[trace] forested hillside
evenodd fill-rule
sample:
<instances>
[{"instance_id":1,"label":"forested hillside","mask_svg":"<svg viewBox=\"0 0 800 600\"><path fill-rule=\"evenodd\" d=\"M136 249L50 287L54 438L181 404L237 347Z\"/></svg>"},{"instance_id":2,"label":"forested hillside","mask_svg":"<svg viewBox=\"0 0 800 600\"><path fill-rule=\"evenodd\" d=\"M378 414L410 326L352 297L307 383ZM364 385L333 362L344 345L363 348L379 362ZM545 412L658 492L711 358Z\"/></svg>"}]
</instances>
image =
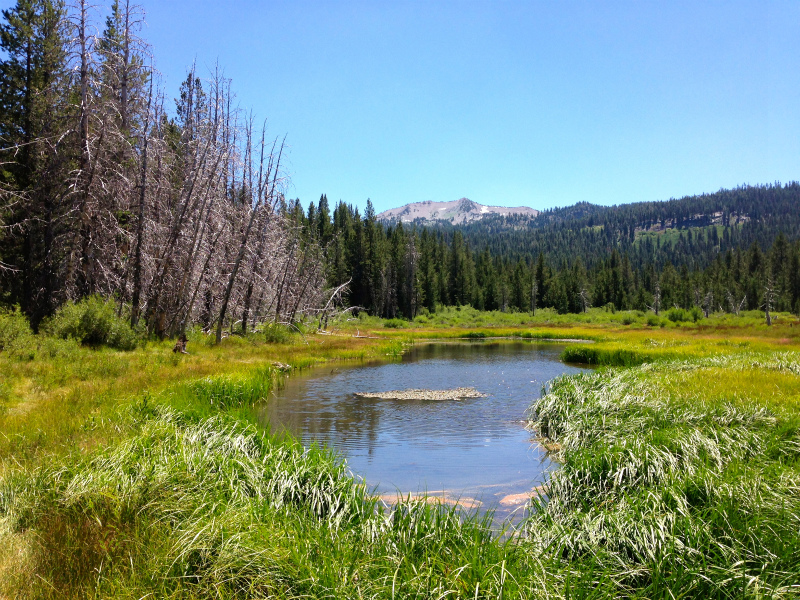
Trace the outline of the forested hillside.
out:
<instances>
[{"instance_id":1,"label":"forested hillside","mask_svg":"<svg viewBox=\"0 0 800 600\"><path fill-rule=\"evenodd\" d=\"M610 207L583 204L547 211L536 217L490 217L462 226L439 225L432 227L396 223L386 226L377 222L370 202L362 218L357 209L340 202L332 211L325 196L305 214L296 203L288 210L293 221L307 230L306 235L326 248L328 285L336 286L349 282L349 303L386 317L412 317L423 309L434 310L438 304L469 304L480 309L532 311L549 306L561 312L579 312L593 305L618 309L662 309L674 307L737 312L744 309L800 310L800 183L751 186L663 202L647 202Z\"/></svg>"},{"instance_id":2,"label":"forested hillside","mask_svg":"<svg viewBox=\"0 0 800 600\"><path fill-rule=\"evenodd\" d=\"M221 332L224 324L244 330L266 320L289 322L319 311L331 296L324 289L344 291L344 303L386 317L410 317L440 305L469 304L479 309L532 311L549 306L561 312L578 312L592 305L620 309L702 308L705 312L760 308L800 311L800 183L737 188L675 200L604 207L584 203L531 216L489 216L458 226L442 223L430 226L379 223L369 202L364 215L344 202L331 209L325 196L305 210L284 198L283 140L271 137L255 117L236 106L231 82L217 71L206 76L191 68L172 101L156 80L152 49L140 38L144 15L126 0L113 2L101 23L98 8L82 0L69 8L61 0L19 0L14 8L4 11L0 31L0 304L20 306L35 328L64 304L94 295L114 299L131 324L159 336L180 334L192 322Z\"/></svg>"},{"instance_id":3,"label":"forested hillside","mask_svg":"<svg viewBox=\"0 0 800 600\"><path fill-rule=\"evenodd\" d=\"M64 303L95 295L114 298L129 311L130 322L160 336L177 334L194 321L209 327L240 320L243 327L263 319L291 320L319 305L324 284L317 245L303 244L275 208L282 199L284 180L281 165L283 141L271 137L253 115L237 107L231 83L219 70L207 76L190 69L173 103L158 85L152 50L140 37L144 13L127 0L118 0L102 10L109 16L99 23L100 7L81 0L68 7L62 0L18 0L15 7L3 11L0 32L0 301L7 305L19 304L35 327Z\"/></svg>"}]
</instances>

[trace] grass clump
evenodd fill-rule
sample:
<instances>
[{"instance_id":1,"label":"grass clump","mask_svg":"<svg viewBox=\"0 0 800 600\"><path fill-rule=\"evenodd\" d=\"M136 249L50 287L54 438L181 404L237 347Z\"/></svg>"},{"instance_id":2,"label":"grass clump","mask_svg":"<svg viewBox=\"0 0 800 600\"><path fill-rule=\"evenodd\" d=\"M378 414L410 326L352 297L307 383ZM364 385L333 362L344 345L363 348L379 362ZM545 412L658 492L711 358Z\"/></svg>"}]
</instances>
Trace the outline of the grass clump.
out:
<instances>
[{"instance_id":1,"label":"grass clump","mask_svg":"<svg viewBox=\"0 0 800 600\"><path fill-rule=\"evenodd\" d=\"M22 313L19 307L11 309L0 308L0 350L1 350L18 359L31 360L36 356L36 342L28 320Z\"/></svg>"},{"instance_id":2,"label":"grass clump","mask_svg":"<svg viewBox=\"0 0 800 600\"><path fill-rule=\"evenodd\" d=\"M19 306L12 309L0 308L0 350L8 351L16 343L20 340L26 340L33 336L28 320L21 312Z\"/></svg>"},{"instance_id":3,"label":"grass clump","mask_svg":"<svg viewBox=\"0 0 800 600\"><path fill-rule=\"evenodd\" d=\"M699 307L695 306L690 309L677 308L677 307L672 308L667 311L667 317L672 323L692 322L696 323L704 317L702 311Z\"/></svg>"},{"instance_id":4,"label":"grass clump","mask_svg":"<svg viewBox=\"0 0 800 600\"><path fill-rule=\"evenodd\" d=\"M614 595L637 597L702 597L706 598L775 597L791 594L800 582L800 419L788 401L796 388L800 353L776 355L749 354L657 363L559 379L536 405L530 426L558 452L562 467L551 475L546 501L535 502L533 515L526 526L534 553L554 548L578 572L598 571L614 582ZM701 383L721 371L751 377L754 371L770 370L789 397L779 400L751 396L746 403L734 400L728 388L718 397L709 397Z\"/></svg>"},{"instance_id":5,"label":"grass clump","mask_svg":"<svg viewBox=\"0 0 800 600\"><path fill-rule=\"evenodd\" d=\"M267 343L278 344L284 344L289 342L293 336L293 332L286 325L275 323L269 323L264 326L262 332L263 338Z\"/></svg>"},{"instance_id":6,"label":"grass clump","mask_svg":"<svg viewBox=\"0 0 800 600\"><path fill-rule=\"evenodd\" d=\"M386 319L383 322L383 326L386 328L396 329L405 328L408 324L408 322L402 319L396 318Z\"/></svg>"},{"instance_id":7,"label":"grass clump","mask_svg":"<svg viewBox=\"0 0 800 600\"><path fill-rule=\"evenodd\" d=\"M566 362L593 365L633 366L647 362L652 359L650 354L633 349L594 347L586 345L579 345L571 345L564 349L561 354L561 359Z\"/></svg>"},{"instance_id":8,"label":"grass clump","mask_svg":"<svg viewBox=\"0 0 800 600\"><path fill-rule=\"evenodd\" d=\"M8 536L37 531L28 541L24 568L36 576L34 595L83 597L93 593L106 597L124 590L157 595L267 595L294 587L290 563L269 541L287 535L280 521L300 515L336 530L346 523L372 518L373 501L368 499L363 485L352 479L344 465L319 448L305 449L292 439L272 437L224 414L193 422L174 410L157 408L145 416L140 432L115 448L74 464L38 470L5 485L0 501Z\"/></svg>"},{"instance_id":9,"label":"grass clump","mask_svg":"<svg viewBox=\"0 0 800 600\"><path fill-rule=\"evenodd\" d=\"M199 330L189 332L189 355L173 354L171 343L153 341L130 352L81 345L76 339L36 335L36 360L22 361L0 351L0 595L19 598L152 597L185 598L679 598L790 597L800 584L800 355L794 350L800 330L787 317L769 329L752 314L738 319L716 316L679 327L664 317L654 330L645 313L595 312L558 324L543 321L564 317L537 313L535 324L523 313L491 315L464 307L451 313L461 324L425 330L411 322L404 330L385 329L382 320L360 317L330 335L309 334L267 343L261 332L232 337L210 347ZM543 496L533 502L522 535L496 536L486 518L410 498L391 509L376 501L339 458L324 450L268 433L252 424L250 408L281 382L275 362L298 369L328 361L375 358L395 360L420 337L461 337L469 333L537 338L590 338L596 343L570 346L573 359L610 366L592 374L556 380L532 413L532 424L561 462Z\"/></svg>"},{"instance_id":10,"label":"grass clump","mask_svg":"<svg viewBox=\"0 0 800 600\"><path fill-rule=\"evenodd\" d=\"M68 302L58 309L55 314L43 323L41 329L47 335L64 339L73 339L84 345L95 346L103 345L122 350L133 350L137 345L137 336L126 320L119 316L117 303L110 299L104 299L98 296L92 296L76 302Z\"/></svg>"},{"instance_id":11,"label":"grass clump","mask_svg":"<svg viewBox=\"0 0 800 600\"><path fill-rule=\"evenodd\" d=\"M185 384L185 391L189 393L190 397L188 404L194 405L198 403L222 410L241 407L252 406L256 403L266 400L276 381L278 371L271 367L262 367L249 372L211 376Z\"/></svg>"}]
</instances>

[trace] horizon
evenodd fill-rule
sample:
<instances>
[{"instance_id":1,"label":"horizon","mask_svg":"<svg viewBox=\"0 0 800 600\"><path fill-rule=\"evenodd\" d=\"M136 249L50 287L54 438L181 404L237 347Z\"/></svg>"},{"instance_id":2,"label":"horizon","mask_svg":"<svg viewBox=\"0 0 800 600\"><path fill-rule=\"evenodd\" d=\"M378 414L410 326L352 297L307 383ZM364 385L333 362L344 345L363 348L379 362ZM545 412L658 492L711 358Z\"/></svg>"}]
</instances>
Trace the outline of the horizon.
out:
<instances>
[{"instance_id":1,"label":"horizon","mask_svg":"<svg viewBox=\"0 0 800 600\"><path fill-rule=\"evenodd\" d=\"M684 195L678 197L672 196L668 198L649 200L645 199L613 204L602 204L589 201L579 201L569 204L536 208L540 213L559 209L568 208L583 203L607 208L611 208L640 203L656 203L680 200L685 198L698 197L742 188L755 187L768 187L775 186L782 187L798 183L798 180L780 182L745 184L728 188L720 188L716 190ZM483 206L506 208L534 208L526 205L497 205L480 203L465 196L463 196L455 200L444 201L434 200L411 201L403 205L388 208L380 211L376 209L377 214L387 212L413 204L421 204L429 202L440 203L453 203L467 200ZM328 198L331 209L340 201L332 201ZM344 201L347 205L353 203ZM360 209L360 205L353 205ZM307 202L304 208L308 208ZM315 204L320 200L316 199Z\"/></svg>"},{"instance_id":2,"label":"horizon","mask_svg":"<svg viewBox=\"0 0 800 600\"><path fill-rule=\"evenodd\" d=\"M800 3L787 1L715 3L678 2L662 5L629 2L591 3L445 1L431 5L414 1L391 3L312 1L262 3L244 0L220 6L209 0L142 1L147 23L140 35L151 44L169 107L193 61L202 77L217 61L231 81L242 108L267 121L271 136L287 136L290 151L284 167L291 180L286 198L299 198L304 206L326 194L331 203L342 201L363 208L369 197L378 212L420 201L448 202L464 197L484 205L551 209L587 202L606 206L678 198L748 185L797 180L800 155L800 40L793 27L800 19ZM101 29L107 6L95 11ZM16 2L0 0L0 8L10 8Z\"/></svg>"}]
</instances>

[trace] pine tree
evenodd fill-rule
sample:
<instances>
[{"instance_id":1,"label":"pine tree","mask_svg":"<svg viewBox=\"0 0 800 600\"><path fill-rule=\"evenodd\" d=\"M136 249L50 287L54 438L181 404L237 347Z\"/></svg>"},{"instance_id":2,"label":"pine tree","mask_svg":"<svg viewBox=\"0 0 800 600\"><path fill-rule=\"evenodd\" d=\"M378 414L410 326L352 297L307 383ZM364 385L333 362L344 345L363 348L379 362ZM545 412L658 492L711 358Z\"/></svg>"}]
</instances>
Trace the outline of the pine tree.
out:
<instances>
[{"instance_id":1,"label":"pine tree","mask_svg":"<svg viewBox=\"0 0 800 600\"><path fill-rule=\"evenodd\" d=\"M17 233L0 239L0 262L17 270L19 274L5 285L11 302L18 302L36 327L41 319L52 311L63 298L59 273L65 260L64 245L57 242L65 235L66 216L69 212L66 186L71 156L60 143L65 131L65 90L67 70L65 20L66 12L62 2L47 0L19 0L14 8L2 11L4 22L0 26L0 48L6 57L0 64L0 139L3 167L0 173L0 208L3 221Z\"/></svg>"}]
</instances>

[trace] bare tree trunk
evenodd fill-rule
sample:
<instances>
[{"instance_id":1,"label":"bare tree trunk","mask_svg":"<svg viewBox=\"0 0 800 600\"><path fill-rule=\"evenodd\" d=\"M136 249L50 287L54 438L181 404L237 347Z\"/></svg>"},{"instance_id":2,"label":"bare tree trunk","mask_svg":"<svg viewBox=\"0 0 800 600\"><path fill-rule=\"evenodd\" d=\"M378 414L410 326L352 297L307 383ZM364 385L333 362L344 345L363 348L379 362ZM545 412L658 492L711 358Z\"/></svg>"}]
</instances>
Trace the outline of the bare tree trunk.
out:
<instances>
[{"instance_id":1,"label":"bare tree trunk","mask_svg":"<svg viewBox=\"0 0 800 600\"><path fill-rule=\"evenodd\" d=\"M88 104L89 80L89 70L88 41L86 32L88 7L85 0L81 0L79 5L78 28L78 39L80 47L80 107L79 130L80 157L79 168L79 180L84 182L78 192L80 196L79 213L81 250L80 257L81 280L78 286L78 294L84 296L93 293L94 285L90 252L92 231L89 204L89 186L88 175L91 158L89 144L89 108Z\"/></svg>"},{"instance_id":2,"label":"bare tree trunk","mask_svg":"<svg viewBox=\"0 0 800 600\"><path fill-rule=\"evenodd\" d=\"M223 324L231 294L246 247L253 223L262 205L266 208L272 209L271 203L274 199L274 193L284 144L282 142L278 156L273 165L274 153L270 155L266 173L266 190L262 189L262 179L264 163L264 130L262 127L261 158L259 173L259 183L258 196L251 213L247 227L242 237L238 253L234 263L222 301L215 340L218 344L221 340ZM268 183L272 176L272 184ZM273 142L273 153L275 144Z\"/></svg>"},{"instance_id":3,"label":"bare tree trunk","mask_svg":"<svg viewBox=\"0 0 800 600\"><path fill-rule=\"evenodd\" d=\"M129 127L128 106L130 58L130 40L131 28L130 17L131 13L130 0L125 0L125 16L123 46L123 62L122 77L120 83L120 114L121 126L123 134L127 134ZM148 113L150 104L148 100ZM145 131L145 136L147 133L147 125ZM151 95L152 93L152 83L151 85Z\"/></svg>"},{"instance_id":4,"label":"bare tree trunk","mask_svg":"<svg viewBox=\"0 0 800 600\"><path fill-rule=\"evenodd\" d=\"M136 246L134 259L133 280L133 289L131 313L131 326L135 327L138 323L140 308L140 299L142 284L142 249L144 234L144 223L146 194L148 149L150 122L150 114L153 90L153 76L151 70L150 83L144 128L142 136L142 162L140 178L138 215L136 234Z\"/></svg>"}]
</instances>

